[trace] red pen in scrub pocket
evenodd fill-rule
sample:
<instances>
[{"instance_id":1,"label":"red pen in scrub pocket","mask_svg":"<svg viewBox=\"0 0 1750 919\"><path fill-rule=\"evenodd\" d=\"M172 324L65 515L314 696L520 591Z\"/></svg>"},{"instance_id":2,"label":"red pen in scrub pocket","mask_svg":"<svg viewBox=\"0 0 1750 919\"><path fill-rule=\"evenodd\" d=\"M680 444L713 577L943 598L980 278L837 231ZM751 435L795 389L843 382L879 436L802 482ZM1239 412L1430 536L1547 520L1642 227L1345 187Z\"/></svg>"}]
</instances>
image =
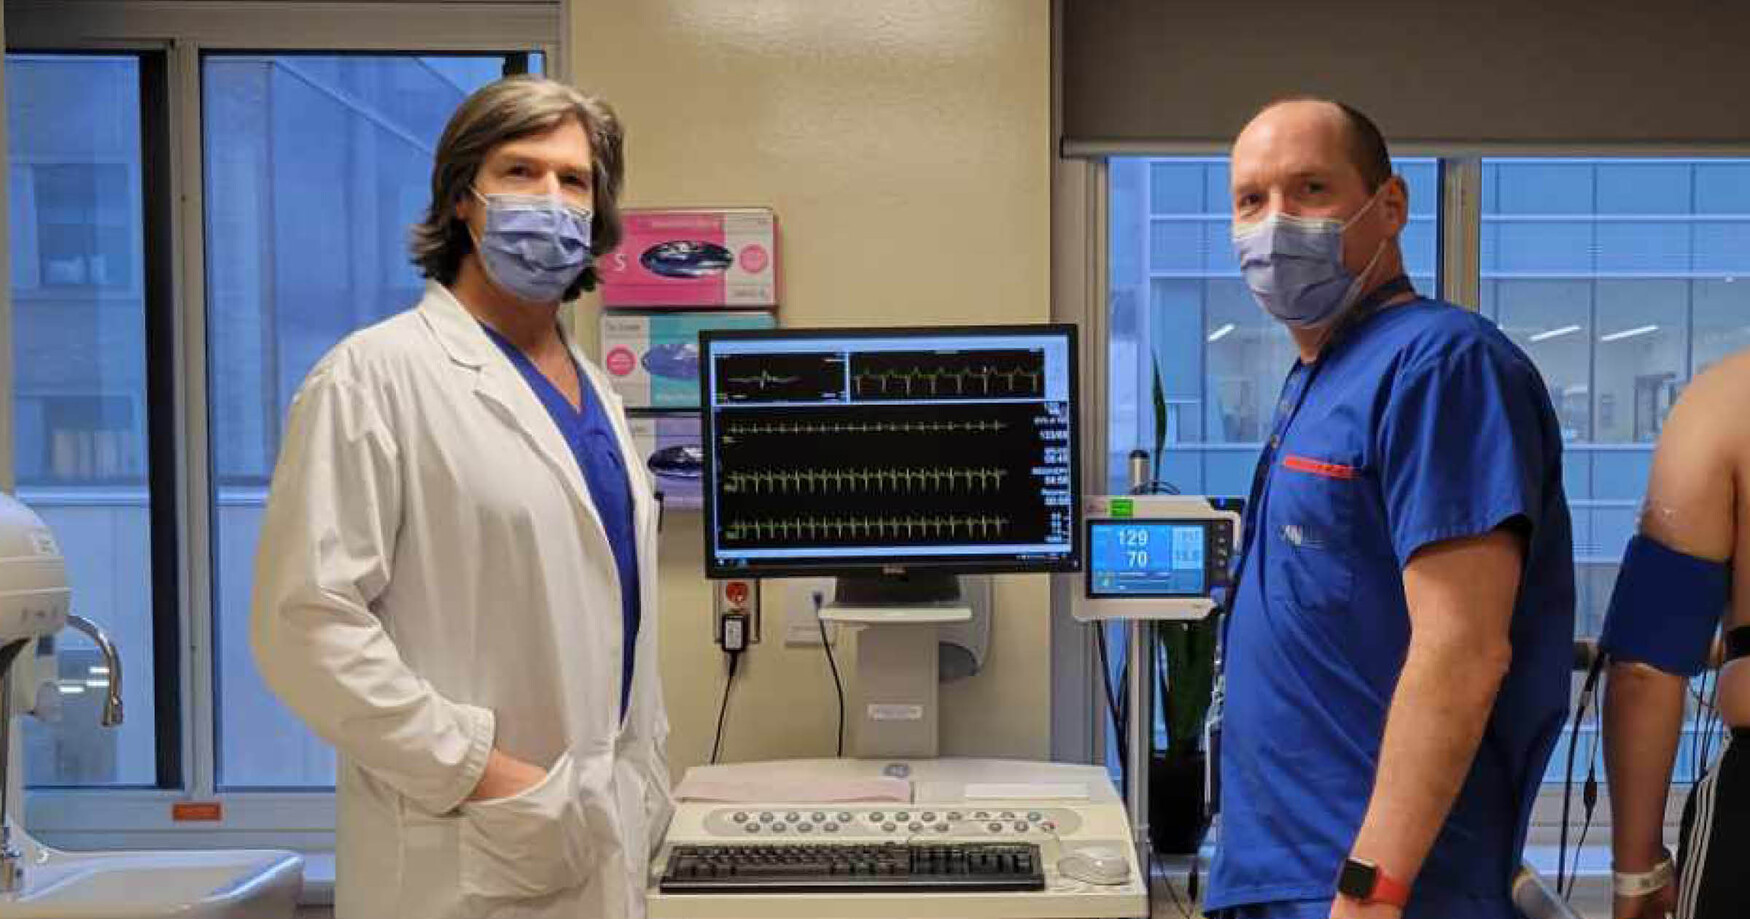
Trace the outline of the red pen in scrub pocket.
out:
<instances>
[{"instance_id":1,"label":"red pen in scrub pocket","mask_svg":"<svg viewBox=\"0 0 1750 919\"><path fill-rule=\"evenodd\" d=\"M1357 475L1357 469L1352 466L1321 461L1295 455L1285 455L1282 461L1283 468L1334 479L1354 479Z\"/></svg>"}]
</instances>

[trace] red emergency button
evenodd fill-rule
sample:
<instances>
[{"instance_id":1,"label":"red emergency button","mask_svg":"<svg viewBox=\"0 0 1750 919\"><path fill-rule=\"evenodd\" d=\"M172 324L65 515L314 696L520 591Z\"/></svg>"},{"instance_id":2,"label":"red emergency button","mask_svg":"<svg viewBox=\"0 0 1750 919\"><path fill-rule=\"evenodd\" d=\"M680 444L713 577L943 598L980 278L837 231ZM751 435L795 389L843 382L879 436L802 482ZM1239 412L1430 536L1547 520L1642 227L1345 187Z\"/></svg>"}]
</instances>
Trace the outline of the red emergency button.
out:
<instances>
[{"instance_id":1,"label":"red emergency button","mask_svg":"<svg viewBox=\"0 0 1750 919\"><path fill-rule=\"evenodd\" d=\"M732 581L726 586L725 595L730 602L737 605L745 603L748 597L748 585L741 581Z\"/></svg>"}]
</instances>

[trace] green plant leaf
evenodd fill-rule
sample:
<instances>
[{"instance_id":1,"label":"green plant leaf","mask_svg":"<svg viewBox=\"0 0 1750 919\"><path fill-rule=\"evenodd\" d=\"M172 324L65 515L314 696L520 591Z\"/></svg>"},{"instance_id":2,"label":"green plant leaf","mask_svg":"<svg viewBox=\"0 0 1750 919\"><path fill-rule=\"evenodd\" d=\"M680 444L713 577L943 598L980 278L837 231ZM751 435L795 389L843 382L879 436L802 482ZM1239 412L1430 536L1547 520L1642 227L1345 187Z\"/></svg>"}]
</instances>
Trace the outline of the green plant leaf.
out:
<instances>
[{"instance_id":1,"label":"green plant leaf","mask_svg":"<svg viewBox=\"0 0 1750 919\"><path fill-rule=\"evenodd\" d=\"M1201 749L1203 727L1211 704L1214 681L1214 657L1218 625L1212 617L1201 621L1188 623L1170 622L1157 624L1156 635L1164 653L1167 671L1163 702L1168 733L1167 754L1172 755L1189 755Z\"/></svg>"},{"instance_id":2,"label":"green plant leaf","mask_svg":"<svg viewBox=\"0 0 1750 919\"><path fill-rule=\"evenodd\" d=\"M1152 389L1154 448L1152 468L1152 480L1156 482L1160 481L1160 472L1168 430L1168 413L1158 354L1153 354L1151 348Z\"/></svg>"}]
</instances>

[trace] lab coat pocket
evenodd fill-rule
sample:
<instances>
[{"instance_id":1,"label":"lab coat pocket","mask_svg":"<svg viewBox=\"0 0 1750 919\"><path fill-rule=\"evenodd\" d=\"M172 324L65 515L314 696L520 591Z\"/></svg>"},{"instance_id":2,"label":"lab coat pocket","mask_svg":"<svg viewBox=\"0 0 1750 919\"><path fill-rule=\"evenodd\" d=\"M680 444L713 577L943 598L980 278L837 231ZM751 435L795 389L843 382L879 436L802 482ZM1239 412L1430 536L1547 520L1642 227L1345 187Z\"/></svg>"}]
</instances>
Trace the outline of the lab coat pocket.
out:
<instances>
[{"instance_id":1,"label":"lab coat pocket","mask_svg":"<svg viewBox=\"0 0 1750 919\"><path fill-rule=\"evenodd\" d=\"M587 879L588 851L587 833L572 754L568 752L557 760L540 783L512 797L463 804L462 809L459 886L465 895L488 899L519 899L539 897L582 885Z\"/></svg>"}]
</instances>

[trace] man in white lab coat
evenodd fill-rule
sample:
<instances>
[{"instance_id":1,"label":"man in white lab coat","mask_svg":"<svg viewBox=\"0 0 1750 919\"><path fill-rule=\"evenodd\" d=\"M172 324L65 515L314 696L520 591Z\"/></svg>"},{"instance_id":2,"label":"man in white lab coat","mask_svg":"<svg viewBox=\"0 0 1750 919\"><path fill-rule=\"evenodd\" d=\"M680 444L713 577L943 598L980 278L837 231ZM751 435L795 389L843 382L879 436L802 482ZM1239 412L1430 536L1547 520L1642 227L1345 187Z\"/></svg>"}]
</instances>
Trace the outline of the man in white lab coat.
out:
<instances>
[{"instance_id":1,"label":"man in white lab coat","mask_svg":"<svg viewBox=\"0 0 1750 919\"><path fill-rule=\"evenodd\" d=\"M463 917L641 917L649 862L672 808L663 749L667 728L656 666L656 507L648 474L639 466L619 401L556 324L559 305L597 282L592 261L618 244L623 163L621 126L608 106L554 81L517 76L484 87L455 112L435 153L430 210L414 233L414 259L430 282L418 306L348 337L318 363L294 399L260 537L251 620L254 653L267 684L339 753L336 915L342 919L459 919Z\"/></svg>"}]
</instances>

